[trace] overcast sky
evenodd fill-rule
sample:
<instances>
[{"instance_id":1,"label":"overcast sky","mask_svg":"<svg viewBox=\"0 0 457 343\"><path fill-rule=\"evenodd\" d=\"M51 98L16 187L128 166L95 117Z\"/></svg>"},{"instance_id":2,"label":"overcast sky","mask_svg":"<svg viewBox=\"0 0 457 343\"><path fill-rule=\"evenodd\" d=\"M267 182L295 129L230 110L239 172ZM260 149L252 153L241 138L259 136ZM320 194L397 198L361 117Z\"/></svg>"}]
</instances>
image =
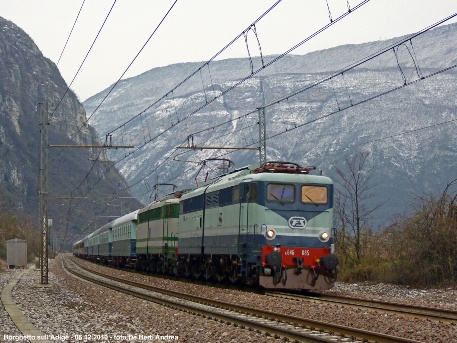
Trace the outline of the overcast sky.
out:
<instances>
[{"instance_id":1,"label":"overcast sky","mask_svg":"<svg viewBox=\"0 0 457 343\"><path fill-rule=\"evenodd\" d=\"M85 0L80 15L58 67L68 84L72 81L103 23L111 7L115 3L103 29L71 87L82 101L105 89L118 80L164 17L173 4L175 0ZM269 8L275 4L277 0L178 0L166 18L123 78L135 76L153 68L181 62L207 61L236 37ZM302 54L348 43L359 43L390 38L416 32L444 18L457 12L457 0L372 0L292 53ZM256 25L256 32L264 55L283 53L322 27L329 23L329 16L335 19L355 6L364 0L283 0ZM44 55L57 63L84 0L0 0L0 16L12 21L30 35ZM240 39L217 58L248 57L244 39ZM251 55L258 55L258 47L253 30L247 36Z\"/></svg>"}]
</instances>

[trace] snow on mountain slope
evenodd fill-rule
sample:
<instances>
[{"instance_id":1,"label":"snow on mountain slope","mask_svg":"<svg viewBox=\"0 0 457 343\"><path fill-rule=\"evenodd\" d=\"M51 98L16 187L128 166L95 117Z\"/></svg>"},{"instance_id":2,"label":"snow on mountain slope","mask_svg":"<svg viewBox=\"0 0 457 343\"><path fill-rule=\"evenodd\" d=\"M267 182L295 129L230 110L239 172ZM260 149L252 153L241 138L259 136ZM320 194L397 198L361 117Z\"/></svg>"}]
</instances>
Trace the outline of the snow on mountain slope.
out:
<instances>
[{"instance_id":1,"label":"snow on mountain slope","mask_svg":"<svg viewBox=\"0 0 457 343\"><path fill-rule=\"evenodd\" d=\"M258 162L258 152L250 150L187 150L175 148L192 141L198 146L258 147L259 134L257 108L305 88L310 88L266 109L267 156L269 160L291 160L306 165L315 165L327 175L334 176L332 166L343 164L344 156L363 150L370 150L376 194L373 202L385 204L373 215L374 226L384 225L393 216L408 208L416 195L426 192L441 192L447 183L457 177L456 93L457 75L454 69L426 79L419 79L456 63L457 56L457 24L435 29L347 72L337 73L344 67L389 46L400 39L337 47L300 56L288 56L242 82L250 73L250 61L246 59L232 59L213 62L203 67L203 63L184 63L151 70L139 76L122 81L108 97L92 117L90 123L103 136L110 132L116 144L133 144L137 151L130 155L128 151L112 151L111 160L123 159L117 165L137 196L145 203L149 202L156 176L160 183L175 183L180 189L194 186L196 173L201 181L209 170L211 176L218 172L219 162L208 162L204 168L196 162L215 157L232 159L237 167ZM93 113L109 89L86 100L84 106L89 116ZM181 86L173 88L189 75L193 75ZM265 64L276 56L266 56ZM412 85L402 88L403 84L416 81ZM253 62L258 67L261 61L257 58ZM164 194L171 189L163 188Z\"/></svg>"}]
</instances>

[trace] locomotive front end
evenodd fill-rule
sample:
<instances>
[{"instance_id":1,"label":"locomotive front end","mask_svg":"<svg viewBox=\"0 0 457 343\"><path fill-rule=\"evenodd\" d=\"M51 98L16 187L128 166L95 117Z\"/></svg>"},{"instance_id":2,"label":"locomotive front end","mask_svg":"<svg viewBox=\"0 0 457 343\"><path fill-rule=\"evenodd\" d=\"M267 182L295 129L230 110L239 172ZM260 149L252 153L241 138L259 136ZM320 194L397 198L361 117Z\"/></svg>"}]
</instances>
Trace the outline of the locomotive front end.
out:
<instances>
[{"instance_id":1,"label":"locomotive front end","mask_svg":"<svg viewBox=\"0 0 457 343\"><path fill-rule=\"evenodd\" d=\"M337 274L338 258L334 255L335 249L334 239L336 231L333 227L333 184L329 178L319 175L312 175L296 173L269 175L267 180L264 184L264 203L266 215L262 230L265 241L261 248L261 269L259 275L259 285L268 289L291 289L324 290L332 288L336 279Z\"/></svg>"}]
</instances>

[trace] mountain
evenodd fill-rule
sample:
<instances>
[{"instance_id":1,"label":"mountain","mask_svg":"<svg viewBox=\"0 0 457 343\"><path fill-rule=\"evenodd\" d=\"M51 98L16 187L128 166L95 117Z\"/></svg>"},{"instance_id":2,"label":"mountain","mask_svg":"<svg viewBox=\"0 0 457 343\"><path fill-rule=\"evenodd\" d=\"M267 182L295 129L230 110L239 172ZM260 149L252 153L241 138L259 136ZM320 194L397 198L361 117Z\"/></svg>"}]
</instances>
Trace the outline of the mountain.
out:
<instances>
[{"instance_id":1,"label":"mountain","mask_svg":"<svg viewBox=\"0 0 457 343\"><path fill-rule=\"evenodd\" d=\"M220 161L197 162L210 158L230 158L238 167L259 162L257 151L174 149L186 145L226 147L259 146L258 109L267 103L266 113L267 159L293 161L306 165L314 165L326 175L335 177L334 166L342 166L345 156L362 151L369 151L374 196L371 205L383 204L372 216L372 225L377 228L386 225L398 214L410 210L415 198L425 192L440 193L449 181L457 178L457 135L455 135L457 76L454 68L441 72L445 68L453 66L457 58L457 23L436 28L411 39L399 38L356 45L345 45L304 55L271 56L213 61L209 63L182 63L153 69L138 76L121 81L111 92L112 86L82 103L89 114L93 114L90 123L103 138L107 134L118 144L130 144L136 147L132 152L110 151L110 156L133 189L134 194L146 204L155 193L152 186L156 183L176 184L179 189L195 186L195 182L218 172ZM171 186L159 186L160 195L171 191Z\"/></svg>"},{"instance_id":2,"label":"mountain","mask_svg":"<svg viewBox=\"0 0 457 343\"><path fill-rule=\"evenodd\" d=\"M86 123L86 112L74 93L68 89L55 64L43 56L31 38L13 23L0 17L0 160L0 200L4 206L17 215L35 220L38 216L38 177L40 165L40 116L37 109L39 102L48 102L50 117L48 131L49 145L84 145L89 146L100 145L97 132ZM123 190L127 186L123 177L113 168L101 163L95 163L88 158L98 155L101 149L49 148L48 178L49 182L49 193L48 198L49 218L53 219L52 233L62 246L72 243L74 237L79 237L90 229L86 226L90 219L97 218L93 225L102 225L108 215L114 214L119 215L119 208L113 208L113 204L119 206L120 198L125 209L139 207L139 202L131 199L127 205L125 199L133 197L127 190ZM105 152L100 155L106 159Z\"/></svg>"}]
</instances>

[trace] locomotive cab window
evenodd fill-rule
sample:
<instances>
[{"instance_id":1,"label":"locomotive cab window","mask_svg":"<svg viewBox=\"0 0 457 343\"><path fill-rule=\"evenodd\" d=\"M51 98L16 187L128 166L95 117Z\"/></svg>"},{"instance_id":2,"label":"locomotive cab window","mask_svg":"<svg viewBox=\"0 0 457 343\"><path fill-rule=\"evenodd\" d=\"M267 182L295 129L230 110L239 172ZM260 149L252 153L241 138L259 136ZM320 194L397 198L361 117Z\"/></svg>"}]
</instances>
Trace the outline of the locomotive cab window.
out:
<instances>
[{"instance_id":1,"label":"locomotive cab window","mask_svg":"<svg viewBox=\"0 0 457 343\"><path fill-rule=\"evenodd\" d=\"M302 186L301 199L303 203L320 204L326 204L328 201L328 192L327 187L323 186L305 185L307 186Z\"/></svg>"},{"instance_id":2,"label":"locomotive cab window","mask_svg":"<svg viewBox=\"0 0 457 343\"><path fill-rule=\"evenodd\" d=\"M238 186L234 186L233 188L232 199L232 203L239 203L240 197L240 187Z\"/></svg>"},{"instance_id":3,"label":"locomotive cab window","mask_svg":"<svg viewBox=\"0 0 457 343\"><path fill-rule=\"evenodd\" d=\"M258 187L257 183L252 183L251 186L250 194L249 198L249 202L251 202L256 203L258 200Z\"/></svg>"},{"instance_id":4,"label":"locomotive cab window","mask_svg":"<svg viewBox=\"0 0 457 343\"><path fill-rule=\"evenodd\" d=\"M295 200L295 189L293 185L281 184L268 184L267 189L267 200L271 202L289 203L293 203Z\"/></svg>"}]
</instances>

